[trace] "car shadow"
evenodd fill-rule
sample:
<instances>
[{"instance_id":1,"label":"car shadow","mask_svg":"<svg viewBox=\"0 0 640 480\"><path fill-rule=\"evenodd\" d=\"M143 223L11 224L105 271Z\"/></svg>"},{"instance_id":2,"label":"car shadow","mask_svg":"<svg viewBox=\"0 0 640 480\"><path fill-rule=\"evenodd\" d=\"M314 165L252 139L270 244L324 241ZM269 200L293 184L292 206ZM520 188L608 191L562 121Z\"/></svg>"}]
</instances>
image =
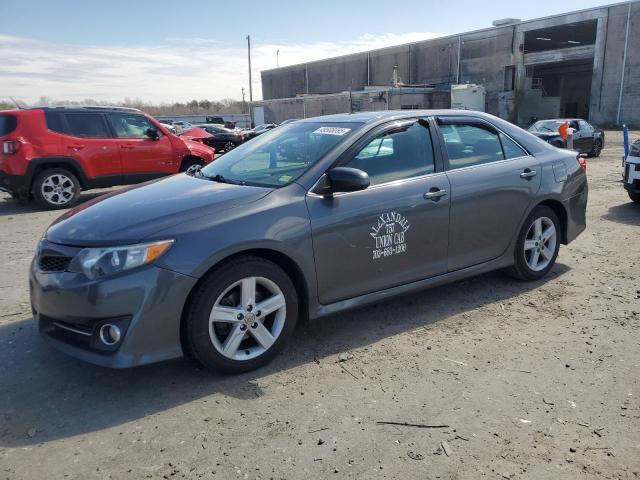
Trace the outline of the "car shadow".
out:
<instances>
[{"instance_id":1,"label":"car shadow","mask_svg":"<svg viewBox=\"0 0 640 480\"><path fill-rule=\"evenodd\" d=\"M629 225L636 226L640 226L640 205L631 201L623 204L610 207L607 213L602 216L603 219L609 221Z\"/></svg>"},{"instance_id":2,"label":"car shadow","mask_svg":"<svg viewBox=\"0 0 640 480\"><path fill-rule=\"evenodd\" d=\"M0 217L5 216L12 216L42 212L46 212L46 210L42 209L33 201L23 201L14 199L8 194L0 191ZM113 191L113 189L103 189L99 190L94 190L87 192L83 192L80 196L78 204L94 199L105 194ZM59 210L60 214L61 213L67 210Z\"/></svg>"},{"instance_id":3,"label":"car shadow","mask_svg":"<svg viewBox=\"0 0 640 480\"><path fill-rule=\"evenodd\" d=\"M386 338L424 327L488 304L505 301L532 290L567 273L569 267L557 264L545 279L534 282L518 282L498 272L483 275L456 283L407 295L356 310L342 313L300 325L285 352L263 369L236 376L226 376L198 369L181 359L127 370L111 370L84 363L54 350L40 338L30 317L0 325L0 431L0 447L28 446L117 426L219 393L241 399L256 399L266 393L256 380L312 362L334 362L326 357L372 344Z\"/></svg>"}]
</instances>

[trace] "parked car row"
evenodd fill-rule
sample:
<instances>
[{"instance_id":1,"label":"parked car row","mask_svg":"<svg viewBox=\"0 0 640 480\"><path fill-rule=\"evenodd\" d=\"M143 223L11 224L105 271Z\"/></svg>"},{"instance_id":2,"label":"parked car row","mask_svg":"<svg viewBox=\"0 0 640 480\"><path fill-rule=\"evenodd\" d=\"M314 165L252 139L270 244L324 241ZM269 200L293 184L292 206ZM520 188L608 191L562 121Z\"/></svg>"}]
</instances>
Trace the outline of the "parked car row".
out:
<instances>
[{"instance_id":1,"label":"parked car row","mask_svg":"<svg viewBox=\"0 0 640 480\"><path fill-rule=\"evenodd\" d=\"M66 209L76 203L82 190L137 183L186 170L195 164L203 166L214 160L215 150L209 146L176 135L153 118L136 109L113 107L46 107L0 112L0 188L21 199L33 198L44 209Z\"/></svg>"}]
</instances>

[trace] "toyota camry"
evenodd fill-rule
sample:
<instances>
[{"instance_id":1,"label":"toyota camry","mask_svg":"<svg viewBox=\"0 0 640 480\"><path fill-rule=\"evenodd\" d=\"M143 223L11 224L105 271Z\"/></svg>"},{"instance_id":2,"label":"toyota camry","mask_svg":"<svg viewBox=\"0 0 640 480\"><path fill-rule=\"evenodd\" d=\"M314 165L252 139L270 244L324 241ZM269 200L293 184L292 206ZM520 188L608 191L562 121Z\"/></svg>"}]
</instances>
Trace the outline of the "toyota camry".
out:
<instances>
[{"instance_id":1,"label":"toyota camry","mask_svg":"<svg viewBox=\"0 0 640 480\"><path fill-rule=\"evenodd\" d=\"M567 245L585 229L587 182L585 160L574 152L560 150L508 122L483 113L445 110L441 111L368 112L305 119L273 129L231 151L205 167L104 195L65 213L50 226L40 242L30 272L31 304L40 333L55 347L78 358L104 366L122 368L186 356L211 369L232 372L247 371L265 364L284 348L299 319L313 319L501 268L519 280L539 280L553 267L561 244Z\"/></svg>"}]
</instances>

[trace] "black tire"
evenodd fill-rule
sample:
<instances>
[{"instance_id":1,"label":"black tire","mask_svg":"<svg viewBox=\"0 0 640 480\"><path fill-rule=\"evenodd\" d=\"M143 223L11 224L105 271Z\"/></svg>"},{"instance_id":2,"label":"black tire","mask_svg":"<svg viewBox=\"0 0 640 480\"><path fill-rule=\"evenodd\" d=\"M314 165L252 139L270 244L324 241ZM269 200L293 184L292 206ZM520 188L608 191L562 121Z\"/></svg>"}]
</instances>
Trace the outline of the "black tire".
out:
<instances>
[{"instance_id":1,"label":"black tire","mask_svg":"<svg viewBox=\"0 0 640 480\"><path fill-rule=\"evenodd\" d=\"M561 226L557 216L553 210L547 206L539 205L530 213L523 225L519 233L514 252L514 262L513 266L507 269L507 273L513 277L520 280L537 280L543 277L553 268L559 251L561 236ZM550 220L554 225L556 234L554 248L551 259L545 268L537 271L531 268L528 263L525 252L525 243L527 235L534 222L542 217Z\"/></svg>"},{"instance_id":2,"label":"black tire","mask_svg":"<svg viewBox=\"0 0 640 480\"><path fill-rule=\"evenodd\" d=\"M252 256L240 256L224 263L210 272L193 293L185 310L183 321L183 346L186 350L185 355L189 360L194 360L206 368L215 371L232 374L253 370L267 364L283 349L295 329L298 315L298 301L296 289L288 275L277 265L267 260ZM216 301L231 285L247 277L263 277L275 283L282 293L286 302L284 324L279 335L271 346L258 356L247 360L240 360L229 358L217 350L209 333L209 317ZM254 341L248 330L245 339L250 342ZM265 325L270 316L264 316ZM245 347L240 347L237 351L243 351Z\"/></svg>"},{"instance_id":3,"label":"black tire","mask_svg":"<svg viewBox=\"0 0 640 480\"><path fill-rule=\"evenodd\" d=\"M592 149L589 153L589 157L594 158L595 158L599 157L603 148L602 140L598 139L597 138Z\"/></svg>"},{"instance_id":4,"label":"black tire","mask_svg":"<svg viewBox=\"0 0 640 480\"><path fill-rule=\"evenodd\" d=\"M41 207L48 210L54 210L70 208L78 202L81 191L81 187L78 179L71 171L61 168L50 168L38 173L33 182L32 187L32 194L37 204ZM49 193L52 189L52 184L56 178L61 179L67 179L61 184L65 190L57 195Z\"/></svg>"},{"instance_id":5,"label":"black tire","mask_svg":"<svg viewBox=\"0 0 640 480\"><path fill-rule=\"evenodd\" d=\"M189 168L193 166L198 165L202 166L204 164L203 163L200 159L193 157L189 158L185 158L182 162L180 168L180 172L186 172Z\"/></svg>"},{"instance_id":6,"label":"black tire","mask_svg":"<svg viewBox=\"0 0 640 480\"><path fill-rule=\"evenodd\" d=\"M631 200L636 203L640 203L640 194L635 192L627 191L628 194Z\"/></svg>"}]
</instances>

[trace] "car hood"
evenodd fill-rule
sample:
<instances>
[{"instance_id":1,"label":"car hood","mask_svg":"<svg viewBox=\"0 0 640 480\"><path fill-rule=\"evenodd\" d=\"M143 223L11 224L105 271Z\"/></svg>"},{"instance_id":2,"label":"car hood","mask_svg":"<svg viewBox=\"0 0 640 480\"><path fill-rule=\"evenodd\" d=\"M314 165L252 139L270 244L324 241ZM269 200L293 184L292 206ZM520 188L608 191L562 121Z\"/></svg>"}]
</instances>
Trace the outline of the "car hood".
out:
<instances>
[{"instance_id":1,"label":"car hood","mask_svg":"<svg viewBox=\"0 0 640 480\"><path fill-rule=\"evenodd\" d=\"M204 159L207 162L213 160L215 150L212 148L198 141L192 140L187 137L187 138L180 137L187 147L192 154L199 157Z\"/></svg>"},{"instance_id":2,"label":"car hood","mask_svg":"<svg viewBox=\"0 0 640 480\"><path fill-rule=\"evenodd\" d=\"M560 136L559 132L528 132L542 139L548 139Z\"/></svg>"},{"instance_id":3,"label":"car hood","mask_svg":"<svg viewBox=\"0 0 640 480\"><path fill-rule=\"evenodd\" d=\"M98 246L137 243L161 231L174 225L201 217L208 216L257 201L273 190L267 188L226 184L182 174L178 174L164 179L126 188L91 200L67 212L56 220L49 228L46 234L46 239L55 243L76 246Z\"/></svg>"}]
</instances>

